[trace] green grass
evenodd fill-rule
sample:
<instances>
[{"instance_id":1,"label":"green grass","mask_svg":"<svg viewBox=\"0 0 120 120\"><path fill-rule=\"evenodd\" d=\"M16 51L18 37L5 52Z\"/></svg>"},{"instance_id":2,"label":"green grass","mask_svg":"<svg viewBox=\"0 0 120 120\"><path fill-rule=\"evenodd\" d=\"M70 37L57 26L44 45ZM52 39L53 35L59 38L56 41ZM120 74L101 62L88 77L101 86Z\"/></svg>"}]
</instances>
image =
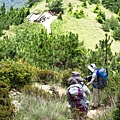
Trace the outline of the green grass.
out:
<instances>
[{"instance_id":1,"label":"green grass","mask_svg":"<svg viewBox=\"0 0 120 120\"><path fill-rule=\"evenodd\" d=\"M69 118L70 114L70 113L67 107L67 101L65 100L66 101L56 100L58 99L52 100L53 99L46 100L41 97L35 97L22 94L23 95L20 95L17 99L21 104L22 108L21 108L18 113L17 111L15 115L14 115L12 120L67 120Z\"/></svg>"}]
</instances>

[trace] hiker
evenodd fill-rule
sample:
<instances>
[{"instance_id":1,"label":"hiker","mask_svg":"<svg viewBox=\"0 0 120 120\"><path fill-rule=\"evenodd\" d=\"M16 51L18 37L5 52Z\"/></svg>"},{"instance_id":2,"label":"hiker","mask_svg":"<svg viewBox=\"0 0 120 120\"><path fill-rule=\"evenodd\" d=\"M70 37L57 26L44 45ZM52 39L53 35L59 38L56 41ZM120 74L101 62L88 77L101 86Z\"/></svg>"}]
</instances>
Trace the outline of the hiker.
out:
<instances>
[{"instance_id":1,"label":"hiker","mask_svg":"<svg viewBox=\"0 0 120 120\"><path fill-rule=\"evenodd\" d=\"M74 71L73 73L72 71L72 76L69 78L68 79L69 85L73 84L74 81L76 84L81 84L86 95L90 95L90 91L86 85L85 86L84 81L82 77L81 77L79 72Z\"/></svg>"},{"instance_id":2,"label":"hiker","mask_svg":"<svg viewBox=\"0 0 120 120\"><path fill-rule=\"evenodd\" d=\"M69 102L71 113L73 113L74 116L73 116L76 120L76 117L81 117L81 114L83 118L86 114L87 116L87 114L89 107L89 102L86 95L90 95L90 91L86 85L84 83L82 78L79 73L80 72L72 72L72 76L68 79L69 85L69 87L67 89L66 94L68 102ZM85 120L85 118L83 119ZM75 114L76 113L78 114Z\"/></svg>"},{"instance_id":3,"label":"hiker","mask_svg":"<svg viewBox=\"0 0 120 120\"><path fill-rule=\"evenodd\" d=\"M95 64L93 63L89 65L88 68L92 73L93 74L88 77L89 78L90 76L91 80L89 80L89 82L87 84L88 87L90 84L94 84L98 83L97 72L97 68ZM95 88L94 86L93 88L93 103L92 108L95 109L100 106L100 90Z\"/></svg>"}]
</instances>

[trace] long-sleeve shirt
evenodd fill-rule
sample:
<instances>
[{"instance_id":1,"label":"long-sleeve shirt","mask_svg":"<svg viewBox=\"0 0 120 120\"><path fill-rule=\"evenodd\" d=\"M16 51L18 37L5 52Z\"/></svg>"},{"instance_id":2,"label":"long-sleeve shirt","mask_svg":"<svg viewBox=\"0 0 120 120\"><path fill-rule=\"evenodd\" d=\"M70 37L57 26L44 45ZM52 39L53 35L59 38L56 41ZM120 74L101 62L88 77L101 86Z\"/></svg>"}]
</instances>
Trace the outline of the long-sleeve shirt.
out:
<instances>
[{"instance_id":1,"label":"long-sleeve shirt","mask_svg":"<svg viewBox=\"0 0 120 120\"><path fill-rule=\"evenodd\" d=\"M97 71L98 70L95 70L92 75L91 81L87 83L87 86L91 84L95 81L97 81L97 73L96 75Z\"/></svg>"}]
</instances>

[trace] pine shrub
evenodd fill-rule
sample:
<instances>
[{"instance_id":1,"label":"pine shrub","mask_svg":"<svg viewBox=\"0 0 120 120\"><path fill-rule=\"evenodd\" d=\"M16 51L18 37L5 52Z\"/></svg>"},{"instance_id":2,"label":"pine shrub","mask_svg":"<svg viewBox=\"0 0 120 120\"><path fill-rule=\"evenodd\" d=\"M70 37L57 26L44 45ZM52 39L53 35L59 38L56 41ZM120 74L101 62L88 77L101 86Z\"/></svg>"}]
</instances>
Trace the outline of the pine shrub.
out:
<instances>
[{"instance_id":1,"label":"pine shrub","mask_svg":"<svg viewBox=\"0 0 120 120\"><path fill-rule=\"evenodd\" d=\"M0 81L2 81L9 85L12 89L13 88L19 89L23 87L24 85L32 83L31 82L32 74L32 70L30 66L23 62L19 61L18 62L12 61L0 61Z\"/></svg>"},{"instance_id":2,"label":"pine shrub","mask_svg":"<svg viewBox=\"0 0 120 120\"><path fill-rule=\"evenodd\" d=\"M96 19L99 23L103 24L105 21L106 20L106 16L104 12L100 11L97 13L97 15Z\"/></svg>"},{"instance_id":3,"label":"pine shrub","mask_svg":"<svg viewBox=\"0 0 120 120\"><path fill-rule=\"evenodd\" d=\"M57 17L57 19L63 20L62 19L62 13L60 12Z\"/></svg>"},{"instance_id":4,"label":"pine shrub","mask_svg":"<svg viewBox=\"0 0 120 120\"><path fill-rule=\"evenodd\" d=\"M93 11L95 13L99 13L101 10L100 5L99 7L98 3Z\"/></svg>"},{"instance_id":5,"label":"pine shrub","mask_svg":"<svg viewBox=\"0 0 120 120\"><path fill-rule=\"evenodd\" d=\"M54 71L46 70L38 70L37 73L37 77L36 82L43 83L41 84L46 84L50 82L50 81L54 81L55 74Z\"/></svg>"},{"instance_id":6,"label":"pine shrub","mask_svg":"<svg viewBox=\"0 0 120 120\"><path fill-rule=\"evenodd\" d=\"M116 120L120 120L120 95L118 91L117 98L116 108L113 112L113 119Z\"/></svg>"},{"instance_id":7,"label":"pine shrub","mask_svg":"<svg viewBox=\"0 0 120 120\"><path fill-rule=\"evenodd\" d=\"M119 27L113 31L113 37L115 40L119 40L120 42L120 27Z\"/></svg>"},{"instance_id":8,"label":"pine shrub","mask_svg":"<svg viewBox=\"0 0 120 120\"><path fill-rule=\"evenodd\" d=\"M7 84L1 81L0 82L0 120L6 120L10 119L13 113L13 109L14 109L13 105L11 103L11 99L9 97L9 88Z\"/></svg>"},{"instance_id":9,"label":"pine shrub","mask_svg":"<svg viewBox=\"0 0 120 120\"><path fill-rule=\"evenodd\" d=\"M54 97L53 95L48 92L37 87L36 87L29 85L25 85L22 90L22 92L26 94L27 95L33 96L36 97L41 97L47 100Z\"/></svg>"}]
</instances>

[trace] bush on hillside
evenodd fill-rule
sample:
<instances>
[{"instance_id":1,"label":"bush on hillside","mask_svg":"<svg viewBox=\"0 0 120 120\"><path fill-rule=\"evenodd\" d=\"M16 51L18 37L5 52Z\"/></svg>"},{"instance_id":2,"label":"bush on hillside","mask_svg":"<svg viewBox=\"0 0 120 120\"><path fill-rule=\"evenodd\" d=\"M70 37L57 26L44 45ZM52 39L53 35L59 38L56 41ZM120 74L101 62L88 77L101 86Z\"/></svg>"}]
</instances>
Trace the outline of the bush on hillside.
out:
<instances>
[{"instance_id":1,"label":"bush on hillside","mask_svg":"<svg viewBox=\"0 0 120 120\"><path fill-rule=\"evenodd\" d=\"M120 1L118 0L102 0L102 5L107 9L108 9L117 14L119 10L120 6Z\"/></svg>"},{"instance_id":2,"label":"bush on hillside","mask_svg":"<svg viewBox=\"0 0 120 120\"><path fill-rule=\"evenodd\" d=\"M100 24L103 24L104 22L103 18L101 16L97 16L96 19Z\"/></svg>"},{"instance_id":3,"label":"bush on hillside","mask_svg":"<svg viewBox=\"0 0 120 120\"><path fill-rule=\"evenodd\" d=\"M118 91L117 93L117 98L116 107L114 111L113 112L113 119L116 120L120 120L120 95Z\"/></svg>"},{"instance_id":4,"label":"bush on hillside","mask_svg":"<svg viewBox=\"0 0 120 120\"><path fill-rule=\"evenodd\" d=\"M73 7L71 1L68 5L67 12L71 14L73 9Z\"/></svg>"},{"instance_id":5,"label":"bush on hillside","mask_svg":"<svg viewBox=\"0 0 120 120\"><path fill-rule=\"evenodd\" d=\"M59 79L61 83L62 86L65 87L69 86L68 78L72 77L71 76L71 73L74 71L78 71L81 75L82 77L84 74L85 73L81 74L81 72L78 68L74 69L70 69L70 68L66 70L65 70L58 74L60 75L57 76L60 76Z\"/></svg>"},{"instance_id":6,"label":"bush on hillside","mask_svg":"<svg viewBox=\"0 0 120 120\"><path fill-rule=\"evenodd\" d=\"M54 95L49 93L50 92L48 92L37 87L35 87L30 85L26 85L22 88L22 92L26 94L27 95L28 95L36 97L41 97L45 99L46 100L48 100L54 98Z\"/></svg>"},{"instance_id":7,"label":"bush on hillside","mask_svg":"<svg viewBox=\"0 0 120 120\"><path fill-rule=\"evenodd\" d=\"M0 8L0 34L1 32L0 37L2 35L2 31L4 30L8 30L10 25L18 25L24 22L24 18L29 14L29 9L28 9L24 7L20 9L17 8L15 9L11 6L9 11L6 12L5 4L3 4Z\"/></svg>"},{"instance_id":8,"label":"bush on hillside","mask_svg":"<svg viewBox=\"0 0 120 120\"><path fill-rule=\"evenodd\" d=\"M106 20L102 26L102 27L104 31L109 31L111 28L113 30L117 30L115 29L119 27L119 25L120 25L118 20L112 16L111 18ZM109 30L108 30L108 29L109 29Z\"/></svg>"},{"instance_id":9,"label":"bush on hillside","mask_svg":"<svg viewBox=\"0 0 120 120\"><path fill-rule=\"evenodd\" d=\"M55 82L54 81L55 74L54 71L46 70L40 70L38 71L37 72L37 77L36 82L42 83L43 84L47 84L51 81Z\"/></svg>"},{"instance_id":10,"label":"bush on hillside","mask_svg":"<svg viewBox=\"0 0 120 120\"><path fill-rule=\"evenodd\" d=\"M27 3L27 7L30 8L37 2L40 2L40 0L28 0Z\"/></svg>"},{"instance_id":11,"label":"bush on hillside","mask_svg":"<svg viewBox=\"0 0 120 120\"><path fill-rule=\"evenodd\" d=\"M104 12L100 11L97 13L97 15L96 19L99 23L103 24L105 21L106 20L106 16Z\"/></svg>"},{"instance_id":12,"label":"bush on hillside","mask_svg":"<svg viewBox=\"0 0 120 120\"><path fill-rule=\"evenodd\" d=\"M68 87L69 86L68 79L70 77L71 77L72 70L70 69L66 70L61 73L62 78L61 76L61 85L65 87L67 86Z\"/></svg>"},{"instance_id":13,"label":"bush on hillside","mask_svg":"<svg viewBox=\"0 0 120 120\"><path fill-rule=\"evenodd\" d=\"M81 6L85 8L87 8L87 4L86 1L84 1Z\"/></svg>"},{"instance_id":14,"label":"bush on hillside","mask_svg":"<svg viewBox=\"0 0 120 120\"><path fill-rule=\"evenodd\" d=\"M120 42L120 25L118 28L113 31L113 37L115 40L119 40Z\"/></svg>"},{"instance_id":15,"label":"bush on hillside","mask_svg":"<svg viewBox=\"0 0 120 120\"><path fill-rule=\"evenodd\" d=\"M52 1L45 6L48 7L49 11L56 12L57 14L61 12L63 15L64 11L62 0L52 0Z\"/></svg>"},{"instance_id":16,"label":"bush on hillside","mask_svg":"<svg viewBox=\"0 0 120 120\"><path fill-rule=\"evenodd\" d=\"M0 61L0 81L2 81L9 85L11 87L9 88L14 88L19 89L23 87L24 85L29 84L31 83L32 75L32 71L31 67L27 64L21 61L16 62L14 61Z\"/></svg>"},{"instance_id":17,"label":"bush on hillside","mask_svg":"<svg viewBox=\"0 0 120 120\"><path fill-rule=\"evenodd\" d=\"M62 19L62 13L61 12L57 15L57 19L63 20Z\"/></svg>"},{"instance_id":18,"label":"bush on hillside","mask_svg":"<svg viewBox=\"0 0 120 120\"><path fill-rule=\"evenodd\" d=\"M109 19L109 23L110 29L114 30L120 25L118 20L114 17L113 16Z\"/></svg>"},{"instance_id":19,"label":"bush on hillside","mask_svg":"<svg viewBox=\"0 0 120 120\"><path fill-rule=\"evenodd\" d=\"M9 97L9 88L7 84L1 81L0 82L0 120L7 120L11 118L12 116L14 107L13 106L11 103L11 99Z\"/></svg>"},{"instance_id":20,"label":"bush on hillside","mask_svg":"<svg viewBox=\"0 0 120 120\"><path fill-rule=\"evenodd\" d=\"M57 70L61 69L74 68L82 66L80 64L84 62L84 64L86 63L82 60L86 59L86 49L83 42L79 42L78 38L78 34L74 34L71 32L65 35L59 35L61 34L54 35L56 34L48 35L47 32L43 29L39 29L39 31L35 31L31 29L27 28L29 29L21 30L17 30L16 36L13 38L7 38L3 40L0 41L0 50L1 54L0 56L0 60L15 59L15 60L19 59L23 59L26 62L33 66L35 66L43 70L46 69L53 69Z\"/></svg>"},{"instance_id":21,"label":"bush on hillside","mask_svg":"<svg viewBox=\"0 0 120 120\"><path fill-rule=\"evenodd\" d=\"M102 23L102 28L105 32L109 32L110 28L110 27L108 22L107 21L106 23L107 19L103 25Z\"/></svg>"},{"instance_id":22,"label":"bush on hillside","mask_svg":"<svg viewBox=\"0 0 120 120\"><path fill-rule=\"evenodd\" d=\"M99 13L101 10L100 5L99 7L98 3L93 11L95 13Z\"/></svg>"},{"instance_id":23,"label":"bush on hillside","mask_svg":"<svg viewBox=\"0 0 120 120\"><path fill-rule=\"evenodd\" d=\"M89 3L100 4L100 0L89 0Z\"/></svg>"},{"instance_id":24,"label":"bush on hillside","mask_svg":"<svg viewBox=\"0 0 120 120\"><path fill-rule=\"evenodd\" d=\"M118 19L120 23L120 9L117 14L117 18L115 19Z\"/></svg>"},{"instance_id":25,"label":"bush on hillside","mask_svg":"<svg viewBox=\"0 0 120 120\"><path fill-rule=\"evenodd\" d=\"M80 10L76 9L76 10L72 12L73 17L77 18L78 19L86 17L85 16L85 12L82 10Z\"/></svg>"}]
</instances>

